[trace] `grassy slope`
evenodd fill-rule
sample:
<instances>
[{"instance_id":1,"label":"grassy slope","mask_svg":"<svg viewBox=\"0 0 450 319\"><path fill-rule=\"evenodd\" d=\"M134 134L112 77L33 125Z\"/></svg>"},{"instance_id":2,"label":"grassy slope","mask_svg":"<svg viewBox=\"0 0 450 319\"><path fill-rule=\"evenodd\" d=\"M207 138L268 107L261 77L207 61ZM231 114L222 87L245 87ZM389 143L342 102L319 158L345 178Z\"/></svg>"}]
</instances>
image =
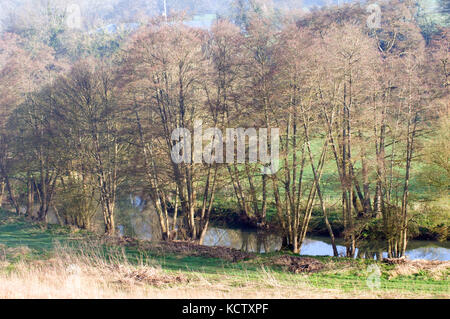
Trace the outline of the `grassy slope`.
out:
<instances>
[{"instance_id":1,"label":"grassy slope","mask_svg":"<svg viewBox=\"0 0 450 319\"><path fill-rule=\"evenodd\" d=\"M314 257L331 266L326 271L313 274L292 274L285 271L279 266L270 265L269 259L278 254L259 255L255 260L233 263L221 259L167 254L163 252L148 251L126 247L125 251L129 261L136 264L144 259L160 266L165 273L182 273L191 278L196 282L198 278L208 283L204 291L207 296L223 290L229 294L219 296L233 296L243 289L255 293L259 291L258 298L264 290L263 296L288 297L400 297L450 297L448 281L449 268L437 276L430 272L422 270L398 275L393 266L378 264L382 272L380 289L370 290L367 285L367 268L373 261L338 259L327 257ZM67 229L53 226L46 230L43 226L29 223L9 213L0 212L0 260L6 260L7 266L0 266L0 274L13 271L16 263L30 262L52 259L56 241L69 245L76 245L87 240L88 234L72 233ZM108 253L111 248L105 248L106 256ZM199 289L199 296L204 296ZM279 295L280 288L284 294Z\"/></svg>"},{"instance_id":2,"label":"grassy slope","mask_svg":"<svg viewBox=\"0 0 450 319\"><path fill-rule=\"evenodd\" d=\"M340 188L340 184L335 160L330 149L329 150L322 175L321 182L322 192L327 203L331 208L335 207L337 211L340 211L341 198L342 194ZM440 204L440 195L436 196L436 189L434 189L424 181L420 179L420 175L424 173L425 164L420 161L420 159L416 159L413 165L411 178L409 186L410 194L410 203L426 200L433 202L435 204ZM231 208L238 206L233 197L231 200L229 194L223 194L219 188L216 197L219 201L218 205ZM393 183L398 183L398 200L401 201L401 193L403 188L405 171L405 167L394 167L394 174L399 179ZM322 140L312 140L311 147L314 159L317 161L321 154L323 142ZM313 174L309 162L306 162L303 176L306 183L312 183L313 179ZM358 160L354 165L355 170L359 180L361 180L360 172L361 170L361 164ZM370 153L372 145L369 145L369 154L367 154L367 159L369 163L375 162L374 154ZM255 178L254 182L256 188L261 189L261 182L260 178ZM354 154L359 154L360 150L357 144L353 149ZM246 179L242 178L242 184L248 189L248 183ZM274 201L272 192L269 190L269 201ZM390 154L392 147L386 146L386 154ZM371 194L375 191L375 183L371 183ZM269 206L269 213L275 214L275 209ZM280 187L280 194L284 195L284 189ZM233 190L230 184L228 186L228 192ZM369 180L375 180L376 176L372 175ZM300 151L297 158L301 157ZM310 190L307 186L304 190ZM280 163L281 167L284 164Z\"/></svg>"}]
</instances>

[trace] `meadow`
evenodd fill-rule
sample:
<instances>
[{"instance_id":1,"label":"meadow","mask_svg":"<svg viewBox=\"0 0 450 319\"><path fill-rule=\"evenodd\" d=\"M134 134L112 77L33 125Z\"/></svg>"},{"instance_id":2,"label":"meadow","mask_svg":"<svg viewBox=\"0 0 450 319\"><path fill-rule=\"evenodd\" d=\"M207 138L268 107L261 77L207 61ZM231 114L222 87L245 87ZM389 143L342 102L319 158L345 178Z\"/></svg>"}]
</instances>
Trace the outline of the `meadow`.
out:
<instances>
[{"instance_id":1,"label":"meadow","mask_svg":"<svg viewBox=\"0 0 450 319\"><path fill-rule=\"evenodd\" d=\"M299 258L290 253L252 254L235 262L217 247L213 258L209 250L195 249L176 252L172 249L163 249L156 243L108 239L83 231L79 231L72 228L32 223L12 213L2 211L0 215L0 298L217 298L450 298L449 280L450 262L412 261L402 264L392 264L373 261L344 258L303 256ZM285 263L293 258L301 265L306 260L311 271L292 272L292 264ZM318 270L310 265L319 265Z\"/></svg>"}]
</instances>

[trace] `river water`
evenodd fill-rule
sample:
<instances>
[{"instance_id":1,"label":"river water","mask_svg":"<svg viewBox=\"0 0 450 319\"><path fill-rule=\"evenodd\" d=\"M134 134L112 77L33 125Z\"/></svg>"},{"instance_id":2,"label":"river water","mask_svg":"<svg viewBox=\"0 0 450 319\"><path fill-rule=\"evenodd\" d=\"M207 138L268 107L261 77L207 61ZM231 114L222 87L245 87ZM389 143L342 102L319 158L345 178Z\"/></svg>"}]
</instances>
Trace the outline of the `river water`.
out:
<instances>
[{"instance_id":1,"label":"river water","mask_svg":"<svg viewBox=\"0 0 450 319\"><path fill-rule=\"evenodd\" d=\"M261 253L278 251L281 248L282 238L277 235L264 233L253 230L210 227L207 233L203 245L212 246L228 247L250 252L256 252ZM120 207L118 217L119 232L125 235L135 237L144 240L160 240L158 221L155 213L147 207L144 208L142 203L138 201L133 207ZM450 261L450 244L448 241L444 242L430 241L414 241L409 241L406 255L411 259L418 259ZM332 256L333 254L331 243L328 237L308 237L303 244L300 255L321 256ZM365 242L359 244L356 255L356 257L362 258L379 259L387 256L384 242ZM345 248L341 239L337 239L338 249L339 254L345 256Z\"/></svg>"},{"instance_id":2,"label":"river water","mask_svg":"<svg viewBox=\"0 0 450 319\"><path fill-rule=\"evenodd\" d=\"M255 231L218 228L211 227L208 232L204 244L210 246L219 246L230 247L247 251L261 253L278 251L281 247L282 240L279 236L260 233ZM450 261L450 242L441 243L436 241L409 241L406 255L411 259L420 259ZM303 244L300 253L301 255L320 256L333 256L332 246L328 237L308 237ZM384 247L384 242L366 242L360 244L357 250L356 255L361 258L379 259L380 256L387 257ZM338 239L337 244L338 251L341 256L345 256L345 246L342 245L342 241Z\"/></svg>"}]
</instances>

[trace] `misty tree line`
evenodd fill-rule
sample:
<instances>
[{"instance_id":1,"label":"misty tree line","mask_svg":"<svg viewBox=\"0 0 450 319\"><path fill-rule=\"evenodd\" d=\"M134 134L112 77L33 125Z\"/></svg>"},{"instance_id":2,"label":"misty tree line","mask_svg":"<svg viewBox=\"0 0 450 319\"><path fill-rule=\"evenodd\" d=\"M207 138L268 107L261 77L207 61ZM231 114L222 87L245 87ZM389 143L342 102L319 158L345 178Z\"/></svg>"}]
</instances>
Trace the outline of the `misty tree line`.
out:
<instances>
[{"instance_id":1,"label":"misty tree line","mask_svg":"<svg viewBox=\"0 0 450 319\"><path fill-rule=\"evenodd\" d=\"M283 247L298 253L306 237L314 209L320 209L336 254L335 232L329 220L330 200L323 183L324 174L332 175L339 185L338 194L347 256L355 256L356 244L374 221L381 221L380 234L373 235L386 240L389 256L399 257L405 254L408 235L411 175L425 146L421 138L442 126L445 133L448 123L449 30L442 27L428 41L413 18L405 18L413 8L399 2L396 10L386 11L382 29L367 29L365 11L350 7L334 14L315 14L283 24L257 12L248 12L239 25L219 19L210 30L190 29L175 17L169 24L155 18L122 41L114 54L104 57L89 56L73 61L59 57L53 48L42 44L30 45L22 36L5 32L0 39L0 195L15 211L45 222L50 209L55 211L60 223L90 229L95 212L101 211L107 236L116 234L115 211L118 198L125 194L140 193L154 205L163 240L178 239L203 242L218 196L233 198L237 208L256 228L267 228L270 207L275 211L274 221L283 234ZM194 131L194 122L201 119L205 127L229 128L280 127L280 170L274 175L261 174L261 164L210 164L174 163L171 158L173 130L181 127ZM448 171L448 161L435 160L433 164Z\"/></svg>"}]
</instances>

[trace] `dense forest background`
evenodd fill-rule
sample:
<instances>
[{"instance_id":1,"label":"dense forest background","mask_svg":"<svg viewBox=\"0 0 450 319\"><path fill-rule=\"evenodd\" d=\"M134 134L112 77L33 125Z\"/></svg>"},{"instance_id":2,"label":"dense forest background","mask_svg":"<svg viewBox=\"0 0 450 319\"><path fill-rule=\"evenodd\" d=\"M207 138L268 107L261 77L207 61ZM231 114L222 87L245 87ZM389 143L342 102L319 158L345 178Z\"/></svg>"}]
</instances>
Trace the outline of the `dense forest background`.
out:
<instances>
[{"instance_id":1,"label":"dense forest background","mask_svg":"<svg viewBox=\"0 0 450 319\"><path fill-rule=\"evenodd\" d=\"M93 27L100 27L105 24L112 24L136 22L143 16L158 16L164 14L164 0L81 0L72 3L80 7L83 20L83 28L87 30ZM2 0L0 14L4 26L10 24L24 25L39 24L38 20L42 20L44 11L58 8L64 10L72 2L59 0ZM233 14L239 5L250 7L249 1L219 0L166 0L166 6L168 13L185 11L188 15L215 14L221 16L228 16ZM272 0L268 1L252 1L263 9L277 11L284 14L288 12L301 11L307 12L336 5L341 5L354 3L365 4L371 2L363 1L337 0ZM420 0L416 2L426 19L434 23L448 23L449 3L445 0ZM380 5L385 1L379 1Z\"/></svg>"},{"instance_id":2,"label":"dense forest background","mask_svg":"<svg viewBox=\"0 0 450 319\"><path fill-rule=\"evenodd\" d=\"M298 252L310 229L312 216L320 217L336 251L335 236L344 236L348 256L354 256L358 240L385 239L389 256L404 256L408 239L425 225L443 241L448 237L449 205L449 1L377 1L381 13L379 26L371 27L367 2L296 1L292 0L167 1L168 16L164 17L164 1L143 0L79 1L79 26L67 22L75 16L65 0L2 1L0 10L1 25L0 54L0 201L18 213L43 222L47 221L49 210L54 211L60 223L90 229L95 214L102 215L106 235L116 233L115 212L119 199L136 193L153 205L164 240L181 239L202 242L211 220L217 212L235 213L245 225L282 232L284 248ZM280 172L272 175L261 174L261 164L177 164L170 161L171 133L177 127L194 128L195 120L203 120L205 127L279 127L281 132Z\"/></svg>"}]
</instances>

